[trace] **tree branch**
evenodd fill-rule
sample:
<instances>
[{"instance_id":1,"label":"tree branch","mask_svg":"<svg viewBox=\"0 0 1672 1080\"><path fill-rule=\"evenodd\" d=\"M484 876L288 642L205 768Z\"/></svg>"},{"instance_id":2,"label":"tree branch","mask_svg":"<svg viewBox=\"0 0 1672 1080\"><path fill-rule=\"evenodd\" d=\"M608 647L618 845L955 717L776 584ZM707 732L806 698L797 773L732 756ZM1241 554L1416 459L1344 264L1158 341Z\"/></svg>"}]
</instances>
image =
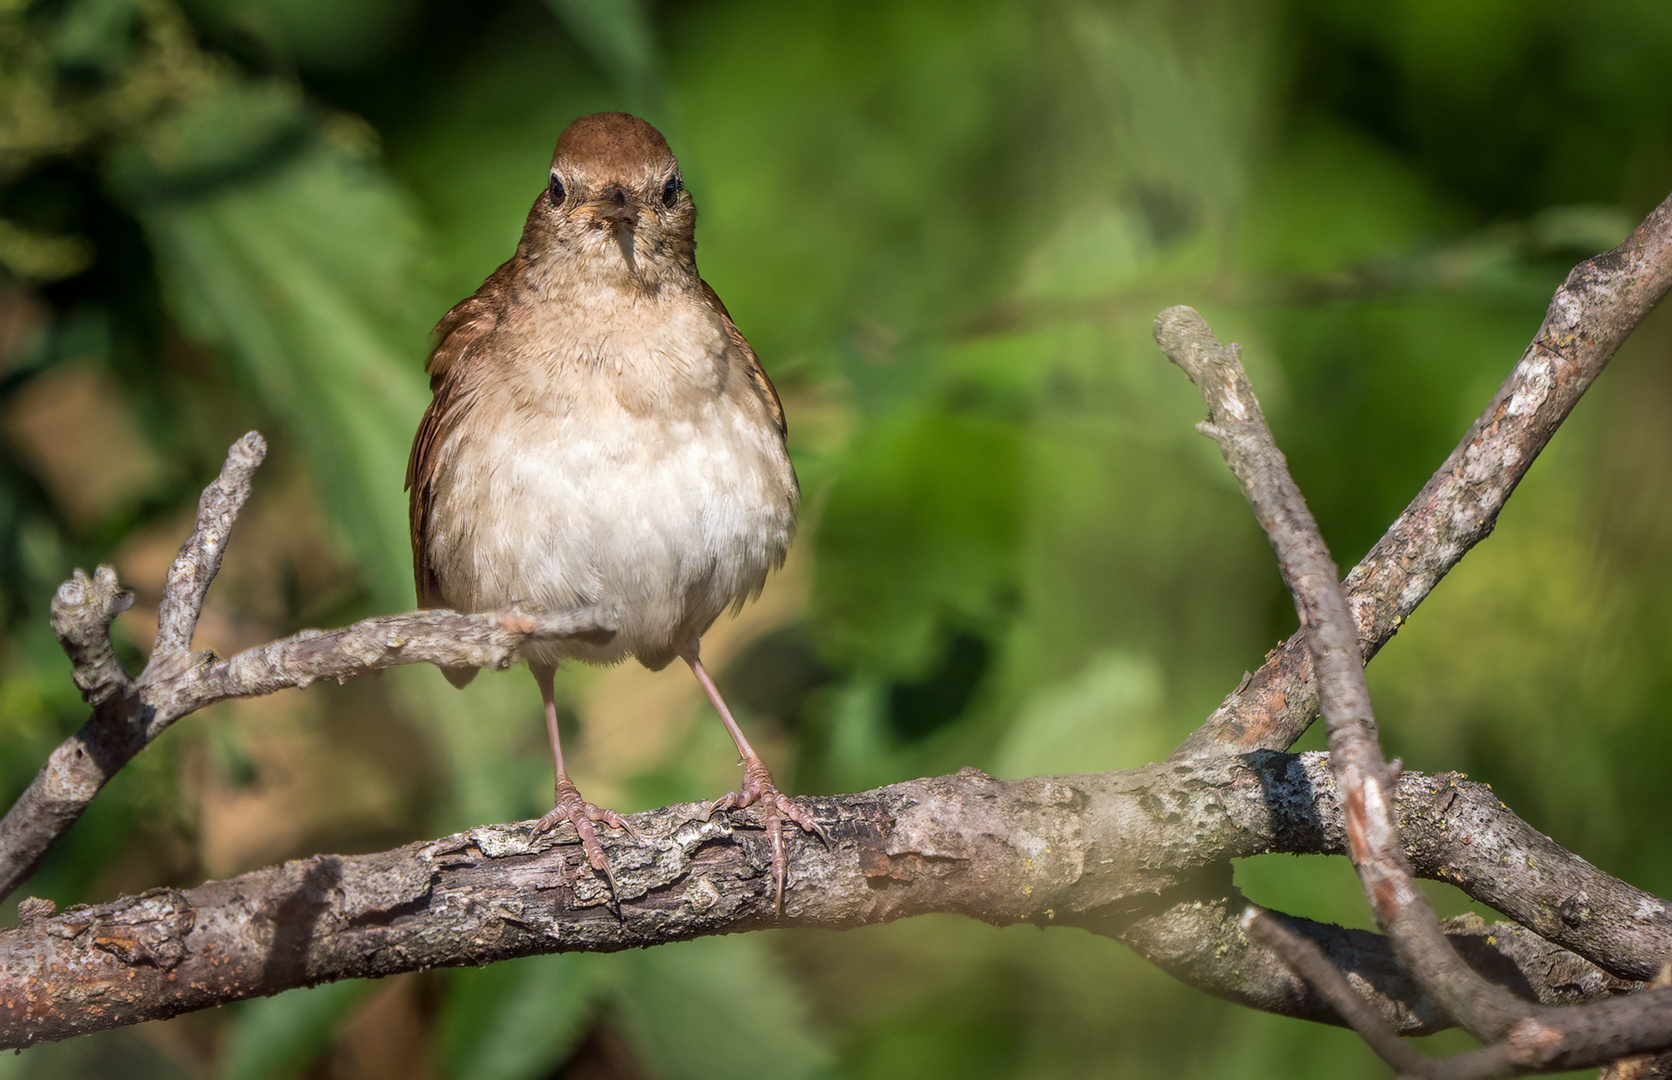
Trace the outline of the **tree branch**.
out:
<instances>
[{"instance_id":1,"label":"tree branch","mask_svg":"<svg viewBox=\"0 0 1672 1080\"><path fill-rule=\"evenodd\" d=\"M200 497L195 527L167 571L164 593L157 614L157 633L150 664L170 663L178 656L188 653L209 587L218 572L233 523L250 494L254 471L265 458L266 444L260 433L251 431L232 445L218 478L207 487Z\"/></svg>"},{"instance_id":2,"label":"tree branch","mask_svg":"<svg viewBox=\"0 0 1672 1080\"><path fill-rule=\"evenodd\" d=\"M1354 1029L1381 1058L1396 1069L1400 1077L1419 1077L1425 1080L1482 1080L1511 1074L1517 1070L1503 1044L1490 1045L1440 1061L1433 1060L1402 1040L1369 1001L1359 996L1339 967L1312 939L1274 913L1248 907L1240 921L1249 934L1277 954L1290 967L1321 993L1345 1024Z\"/></svg>"},{"instance_id":3,"label":"tree branch","mask_svg":"<svg viewBox=\"0 0 1672 1080\"><path fill-rule=\"evenodd\" d=\"M1151 963L1190 986L1236 1004L1275 1014L1333 1024L1344 1022L1329 1003L1267 948L1250 937L1240 918L1250 902L1232 889L1223 895L1204 895L1131 911L1106 910L1070 920L1088 930L1117 939ZM1464 915L1446 923L1448 938L1473 967L1545 1005L1574 1004L1629 992L1638 985L1618 979L1512 923L1487 923L1477 916ZM1280 915L1287 925L1311 939L1363 994L1387 1024L1404 1034L1430 1034L1456 1025L1402 967L1387 938L1373 932L1344 928L1291 915Z\"/></svg>"},{"instance_id":4,"label":"tree branch","mask_svg":"<svg viewBox=\"0 0 1672 1080\"><path fill-rule=\"evenodd\" d=\"M220 476L203 492L195 528L170 568L159 616L158 642L143 673L136 680L121 669L110 640L110 622L133 602L110 566L101 566L91 578L80 570L59 589L52 606L52 625L72 663L72 677L95 712L76 734L55 749L35 779L0 822L0 899L14 891L114 774L176 720L220 699L260 695L325 678L347 678L394 666L417 663L504 668L514 663L521 644L541 637L576 637L597 642L613 636L616 614L605 606L549 615L517 607L474 616L439 610L373 618L333 632L308 631L223 659L208 651L191 653L190 642L236 515L249 494L252 474L266 451L261 435L252 431L232 446Z\"/></svg>"},{"instance_id":5,"label":"tree branch","mask_svg":"<svg viewBox=\"0 0 1672 1080\"><path fill-rule=\"evenodd\" d=\"M72 662L72 677L86 702L97 707L113 697L132 692L131 680L116 658L108 630L116 616L132 607L133 593L120 587L113 568L100 565L92 579L79 569L57 591L51 604L51 622L55 633Z\"/></svg>"},{"instance_id":6,"label":"tree branch","mask_svg":"<svg viewBox=\"0 0 1672 1080\"><path fill-rule=\"evenodd\" d=\"M1603 1064L1625 1054L1672 1047L1672 990L1664 989L1587 1006L1553 1009L1529 1006L1464 963L1418 890L1393 817L1393 785L1399 767L1388 768L1382 756L1363 670L1357 628L1326 546L1272 439L1240 364L1238 347L1220 345L1199 315L1187 308L1173 308L1158 316L1155 336L1165 352L1196 383L1211 413L1200 429L1215 439L1276 551L1283 576L1292 591L1316 672L1321 710L1329 729L1330 760L1343 800L1350 855L1377 920L1418 982L1472 1033L1491 1044L1504 1068L1534 1069ZM1423 1075L1473 1074L1474 1065L1454 1060L1449 1067L1423 1068ZM1360 1031L1373 1046L1384 1040L1379 1025Z\"/></svg>"},{"instance_id":7,"label":"tree branch","mask_svg":"<svg viewBox=\"0 0 1672 1080\"><path fill-rule=\"evenodd\" d=\"M1579 955L1621 979L1640 983L1653 978L1672 949L1672 910L1660 899L1603 872L1522 821L1484 785L1455 773L1402 773L1393 795L1400 833L1417 876L1452 885L1471 898L1488 905L1547 940ZM1327 756L1316 753L1293 755L1261 751L1242 757L1259 789L1267 812L1251 817L1228 806L1225 823L1214 822L1221 858L1240 858L1269 853L1347 855L1349 848L1338 788ZM1213 795L1229 803L1248 796L1241 773L1237 783ZM1201 785L1212 773L1191 772L1191 783ZM1198 828L1208 823L1202 816L1188 818Z\"/></svg>"},{"instance_id":8,"label":"tree branch","mask_svg":"<svg viewBox=\"0 0 1672 1080\"><path fill-rule=\"evenodd\" d=\"M327 980L570 948L609 949L777 924L760 904L769 858L763 837L731 819L695 823L687 807L639 817L651 849L622 844L612 856L625 905L621 922L599 915L608 893L569 848L530 843L525 825L491 828L375 856L323 857L182 893L165 891L50 918L38 902L19 907L28 922L0 937L0 1004L11 1021L4 1038L19 1045ZM1333 1015L1309 989L1240 934L1224 869L1230 858L1276 851L1342 853L1347 842L1333 779L1322 757L1259 753L1090 777L1065 777L1001 784L977 772L823 801L840 843L833 851L798 843L788 916L792 924L840 927L933 911L961 912L989 921L1076 925L1114 936L1192 984L1233 1000L1320 1019ZM222 660L206 652L169 666L153 662L138 682L129 682L110 658L107 628L123 597L109 568L67 584L58 623L84 689L134 734L128 758L177 717L215 701L413 662L506 666L530 634L606 634L610 613L459 615L441 610L373 619L330 633L311 631ZM1485 789L1454 776L1403 780L1400 803L1417 822L1419 871L1485 893L1529 923L1551 922L1556 939L1629 976L1650 969L1672 940L1666 905L1602 874L1517 821ZM1618 992L1628 984L1509 925L1457 930L1487 965L1551 1003ZM1381 1009L1400 1030L1429 1030L1447 1022L1401 971L1383 938L1299 920L1337 958L1350 958ZM1515 845L1538 845L1540 876L1503 871L1495 856ZM1548 917L1578 894L1602 910L1639 912L1635 920ZM480 921L483 909L520 923L526 933L494 936ZM31 820L28 793L6 820ZM112 772L126 757L106 752L102 769ZM1456 843L1465 817L1476 843ZM98 788L84 783L75 812ZM120 1005L99 989L121 985Z\"/></svg>"},{"instance_id":9,"label":"tree branch","mask_svg":"<svg viewBox=\"0 0 1672 1080\"><path fill-rule=\"evenodd\" d=\"M606 839L621 899L621 919L610 913L608 886L590 871L569 827L532 841L529 823L491 826L374 855L316 857L183 891L165 890L50 916L31 905L32 918L0 935L0 1047L20 1046L326 981L558 951L617 949L772 926L852 927L932 912L962 913L988 922L1075 926L1117 938L1193 986L1259 1008L1317 1019L1334 1018L1322 1000L1243 934L1236 923L1245 902L1228 887L1227 860L1261 852L1340 852L1345 831L1324 758L1263 753L1103 774L1000 782L975 770L857 794L808 800L834 839L830 847L794 834L783 918L773 915L769 846L751 811L703 820L702 803L632 816L643 843ZM1447 928L1474 964L1552 1004L1620 993L1631 985L1517 927L1471 920ZM1401 970L1385 938L1293 919L1360 978L1389 1022L1402 1031L1435 1031L1448 1021ZM1453 778L1406 776L1399 805L1428 808ZM1418 866L1436 878L1451 872L1453 850L1444 846L1418 854ZM1641 925L1634 948L1649 951L1670 932L1664 922Z\"/></svg>"},{"instance_id":10,"label":"tree branch","mask_svg":"<svg viewBox=\"0 0 1672 1080\"><path fill-rule=\"evenodd\" d=\"M1494 528L1499 512L1537 456L1629 334L1672 288L1672 200L1669 196L1620 246L1577 265L1551 300L1542 327L1496 395L1440 469L1344 581L1364 661L1373 657L1452 567ZM1174 757L1261 748L1284 749L1293 743L1318 714L1317 688L1304 635L1296 633L1277 650L1175 752Z\"/></svg>"},{"instance_id":11,"label":"tree branch","mask_svg":"<svg viewBox=\"0 0 1672 1080\"><path fill-rule=\"evenodd\" d=\"M1403 1041L1371 1003L1356 992L1343 972L1310 937L1291 927L1273 913L1249 906L1240 921L1242 927L1251 937L1276 953L1283 963L1310 984L1348 1025L1358 1032L1379 1056L1402 1073L1425 1072L1430 1059Z\"/></svg>"}]
</instances>

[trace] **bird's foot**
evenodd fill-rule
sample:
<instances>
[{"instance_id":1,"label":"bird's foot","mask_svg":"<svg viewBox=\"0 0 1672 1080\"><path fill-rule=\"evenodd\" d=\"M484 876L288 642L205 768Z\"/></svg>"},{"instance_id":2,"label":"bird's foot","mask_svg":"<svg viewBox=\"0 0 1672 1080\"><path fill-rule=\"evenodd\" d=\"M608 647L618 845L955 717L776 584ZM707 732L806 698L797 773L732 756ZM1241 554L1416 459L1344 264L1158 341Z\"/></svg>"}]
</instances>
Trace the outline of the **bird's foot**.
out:
<instances>
[{"instance_id":1,"label":"bird's foot","mask_svg":"<svg viewBox=\"0 0 1672 1080\"><path fill-rule=\"evenodd\" d=\"M567 776L562 776L555 785L555 804L553 809L540 818L533 829L535 838L566 821L575 828L589 865L606 879L619 916L619 893L613 873L598 838L596 823L625 831L635 842L640 839L629 822L617 812L599 807L583 799Z\"/></svg>"},{"instance_id":2,"label":"bird's foot","mask_svg":"<svg viewBox=\"0 0 1672 1080\"><path fill-rule=\"evenodd\" d=\"M815 834L828 846L830 839L828 833L807 809L779 791L766 767L758 761L746 762L744 779L741 789L716 799L708 808L708 817L721 810L739 809L759 804L770 847L776 911L783 911L783 895L787 879L787 856L783 832L784 823L791 822L806 832Z\"/></svg>"}]
</instances>

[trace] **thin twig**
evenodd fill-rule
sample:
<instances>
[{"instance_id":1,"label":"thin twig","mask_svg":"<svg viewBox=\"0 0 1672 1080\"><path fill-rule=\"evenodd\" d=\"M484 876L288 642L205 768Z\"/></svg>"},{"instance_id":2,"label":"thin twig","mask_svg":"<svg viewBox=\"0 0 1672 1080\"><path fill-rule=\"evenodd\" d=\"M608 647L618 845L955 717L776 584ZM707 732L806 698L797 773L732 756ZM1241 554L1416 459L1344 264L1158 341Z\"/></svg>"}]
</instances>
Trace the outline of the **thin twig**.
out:
<instances>
[{"instance_id":1,"label":"thin twig","mask_svg":"<svg viewBox=\"0 0 1672 1080\"><path fill-rule=\"evenodd\" d=\"M220 567L225 548L238 513L250 494L253 474L266 455L266 442L259 432L251 431L232 445L219 475L204 491L199 501L196 525L167 572L165 589L157 614L157 633L152 655L154 660L188 652L208 589Z\"/></svg>"},{"instance_id":2,"label":"thin twig","mask_svg":"<svg viewBox=\"0 0 1672 1080\"><path fill-rule=\"evenodd\" d=\"M1433 1061L1400 1038L1373 1007L1353 989L1344 975L1311 939L1288 928L1273 913L1250 906L1245 911L1241 925L1252 938L1269 948L1328 1001L1348 1027L1358 1034L1383 1060L1404 1074L1426 1076Z\"/></svg>"},{"instance_id":3,"label":"thin twig","mask_svg":"<svg viewBox=\"0 0 1672 1080\"><path fill-rule=\"evenodd\" d=\"M117 659L108 629L116 616L132 607L133 593L119 586L114 568L102 564L91 578L79 568L57 591L52 601L51 622L56 636L72 663L72 676L85 701L96 707L117 695L129 692L132 681Z\"/></svg>"}]
</instances>

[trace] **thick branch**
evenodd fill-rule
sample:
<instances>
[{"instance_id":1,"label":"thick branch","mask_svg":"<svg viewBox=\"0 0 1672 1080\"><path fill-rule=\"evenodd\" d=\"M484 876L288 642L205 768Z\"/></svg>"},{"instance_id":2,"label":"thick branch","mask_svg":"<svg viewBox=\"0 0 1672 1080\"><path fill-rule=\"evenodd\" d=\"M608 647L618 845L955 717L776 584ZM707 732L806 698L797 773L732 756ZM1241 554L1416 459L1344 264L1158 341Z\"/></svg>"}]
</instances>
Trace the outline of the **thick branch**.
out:
<instances>
[{"instance_id":1,"label":"thick branch","mask_svg":"<svg viewBox=\"0 0 1672 1080\"><path fill-rule=\"evenodd\" d=\"M1332 1012L1276 960L1251 944L1236 923L1244 902L1225 881L1228 859L1265 851L1338 851L1344 832L1323 759L1260 754L1145 767L1125 773L999 781L974 771L852 795L808 800L835 842L790 835L792 873L783 920L772 914L769 844L746 813L700 821L696 803L634 816L643 844L616 837L608 850L621 894L622 919L610 913L608 887L588 869L568 829L531 844L528 823L491 827L375 855L318 857L183 891L167 890L27 922L0 935L0 1047L64 1037L318 982L563 950L610 950L777 925L842 928L933 912L962 913L988 922L1078 926L1119 939L1185 981L1225 998L1292 1015L1329 1020ZM1551 1004L1617 993L1630 985L1514 926L1475 923L1449 928L1481 970ZM1295 919L1360 978L1389 1022L1404 1031L1437 1029L1446 1019L1401 971L1384 938ZM1411 776L1401 805L1430 809L1450 778ZM1665 923L1640 926L1636 948L1650 951L1669 935ZM1417 855L1434 877L1450 871L1449 854Z\"/></svg>"},{"instance_id":2,"label":"thick branch","mask_svg":"<svg viewBox=\"0 0 1672 1080\"><path fill-rule=\"evenodd\" d=\"M1374 656L1450 569L1477 543L1489 535L1505 502L1558 428L1627 337L1672 287L1672 201L1669 197L1621 245L1578 265L1553 297L1540 330L1494 398L1453 452L1382 538L1344 580L1364 659ZM1176 752L1175 758L1204 753L1290 746L1318 715L1317 689L1304 636L1296 633L1229 697Z\"/></svg>"}]
</instances>

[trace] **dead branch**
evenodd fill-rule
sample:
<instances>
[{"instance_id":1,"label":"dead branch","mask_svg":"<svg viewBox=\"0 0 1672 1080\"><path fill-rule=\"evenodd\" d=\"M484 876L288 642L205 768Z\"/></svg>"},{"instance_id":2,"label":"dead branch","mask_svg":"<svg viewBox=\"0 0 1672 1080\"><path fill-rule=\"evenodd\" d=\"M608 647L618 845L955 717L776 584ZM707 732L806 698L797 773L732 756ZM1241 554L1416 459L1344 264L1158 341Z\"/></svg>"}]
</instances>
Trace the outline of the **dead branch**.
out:
<instances>
[{"instance_id":1,"label":"dead branch","mask_svg":"<svg viewBox=\"0 0 1672 1080\"><path fill-rule=\"evenodd\" d=\"M1400 1051L1387 1058L1403 1072L1432 1077L1506 1075L1517 1071L1605 1064L1623 1055L1672 1048L1672 990L1658 990L1583 1006L1553 1009L1527 1004L1462 961L1416 885L1393 815L1395 767L1383 760L1365 680L1356 624L1323 539L1272 438L1239 361L1239 347L1220 345L1203 319L1188 307L1164 311L1156 322L1156 340L1201 390L1211 417L1200 429L1215 440L1273 546L1295 602L1317 676L1320 708L1328 726L1331 763L1343 801L1349 851L1377 920L1420 985L1487 1046L1485 1052L1411 1067L1411 1056ZM1372 1023L1356 1029L1379 1052L1388 1042L1384 1024ZM1293 953L1308 970L1322 960L1301 948ZM1343 1018L1353 1024L1369 1012L1350 1008ZM1342 987L1330 979L1325 993L1337 993ZM1270 937L1282 937L1280 929L1265 927Z\"/></svg>"},{"instance_id":2,"label":"dead branch","mask_svg":"<svg viewBox=\"0 0 1672 1080\"><path fill-rule=\"evenodd\" d=\"M1273 951L1292 970L1316 990L1348 1025L1358 1032L1379 1056L1402 1073L1415 1074L1425 1071L1430 1060L1403 1040L1372 1003L1356 992L1343 972L1311 938L1291 927L1273 913L1250 907L1246 909L1241 922L1242 927L1252 938Z\"/></svg>"},{"instance_id":3,"label":"dead branch","mask_svg":"<svg viewBox=\"0 0 1672 1080\"><path fill-rule=\"evenodd\" d=\"M1131 772L1000 781L974 770L857 794L808 800L834 842L790 836L791 876L782 918L773 912L769 844L749 811L704 820L700 803L633 815L642 842L607 840L620 895L621 918L610 911L608 886L589 869L569 828L531 841L530 822L496 825L368 856L317 856L186 890L162 890L54 915L34 903L24 923L0 934L0 1047L18 1047L322 982L561 951L606 951L773 926L844 928L935 912L959 913L993 923L1077 926L1130 943L1184 980L1225 997L1292 1015L1331 1019L1327 1005L1236 927L1244 902L1223 880L1227 859L1344 833L1339 819L1292 827L1291 814L1337 813L1332 795L1307 791L1328 764L1266 754L1147 766ZM1475 962L1552 1003L1617 994L1632 985L1512 925L1475 922L1449 928ZM1292 919L1361 977L1387 1022L1406 1032L1446 1027L1446 1017L1401 970L1385 938Z\"/></svg>"},{"instance_id":4,"label":"dead branch","mask_svg":"<svg viewBox=\"0 0 1672 1080\"><path fill-rule=\"evenodd\" d=\"M606 639L613 634L614 612L601 608L551 614L519 609L469 616L447 611L423 611L371 619L328 633L309 631L223 659L208 651L192 653L190 645L209 585L216 573L236 515L249 495L252 475L266 453L263 438L253 431L234 444L219 477L203 492L195 527L168 572L155 647L142 674L134 679L121 669L110 639L110 623L133 602L110 566L101 566L91 578L80 570L58 590L52 605L52 625L72 663L72 677L95 712L76 734L59 746L0 823L0 899L16 889L114 774L176 720L218 700L260 695L326 678L343 679L394 666L417 663L504 668L515 662L518 647L532 638L548 636Z\"/></svg>"},{"instance_id":5,"label":"dead branch","mask_svg":"<svg viewBox=\"0 0 1672 1080\"><path fill-rule=\"evenodd\" d=\"M1623 342L1672 287L1672 198L1667 198L1620 246L1577 265L1551 300L1543 325L1489 405L1436 473L1344 582L1364 661L1373 657L1452 567L1494 528L1499 512L1536 458ZM1284 749L1293 743L1318 714L1318 692L1304 635L1295 634L1277 650L1175 752L1175 757L1261 748Z\"/></svg>"}]
</instances>

